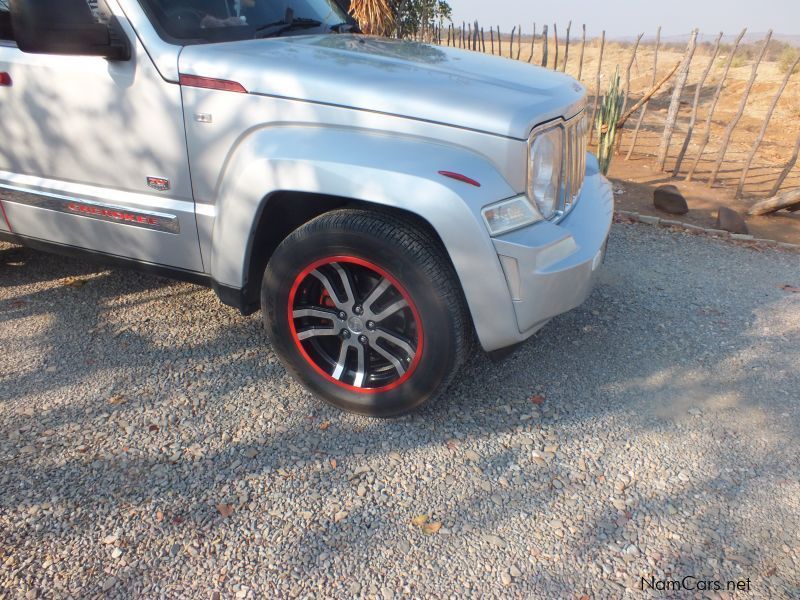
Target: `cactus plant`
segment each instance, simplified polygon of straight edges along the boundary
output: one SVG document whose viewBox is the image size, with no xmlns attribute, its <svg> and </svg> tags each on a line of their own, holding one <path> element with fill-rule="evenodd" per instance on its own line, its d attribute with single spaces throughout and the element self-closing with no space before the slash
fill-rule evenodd
<svg viewBox="0 0 800 600">
<path fill-rule="evenodd" d="M 595 117 L 595 127 L 598 138 L 597 155 L 601 171 L 605 176 L 610 167 L 617 130 L 617 123 L 621 115 L 624 97 L 620 89 L 620 75 L 618 66 L 610 87 L 603 99 L 602 104 Z"/>
</svg>

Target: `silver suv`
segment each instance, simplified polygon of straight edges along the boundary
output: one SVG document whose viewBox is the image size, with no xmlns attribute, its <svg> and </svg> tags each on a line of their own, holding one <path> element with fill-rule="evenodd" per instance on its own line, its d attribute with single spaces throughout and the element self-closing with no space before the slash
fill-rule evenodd
<svg viewBox="0 0 800 600">
<path fill-rule="evenodd" d="M 249 315 L 260 308 L 273 347 L 289 371 L 317 395 L 345 410 L 383 417 L 403 413 L 438 395 L 454 377 L 477 340 L 484 351 L 498 352 L 524 341 L 556 315 L 579 305 L 587 296 L 603 256 L 612 217 L 613 195 L 587 148 L 586 90 L 570 77 L 514 61 L 450 48 L 364 36 L 333 0 L 0 0 L 0 239 L 50 251 L 95 257 L 211 286 L 222 301 Z"/>
</svg>

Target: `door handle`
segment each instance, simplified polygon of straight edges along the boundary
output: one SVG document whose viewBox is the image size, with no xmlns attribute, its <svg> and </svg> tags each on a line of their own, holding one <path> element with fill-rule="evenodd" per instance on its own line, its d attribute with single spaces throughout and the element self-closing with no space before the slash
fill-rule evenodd
<svg viewBox="0 0 800 600">
<path fill-rule="evenodd" d="M 12 80 L 10 74 L 6 72 L 0 72 L 0 86 L 11 86 L 12 84 Z"/>
</svg>

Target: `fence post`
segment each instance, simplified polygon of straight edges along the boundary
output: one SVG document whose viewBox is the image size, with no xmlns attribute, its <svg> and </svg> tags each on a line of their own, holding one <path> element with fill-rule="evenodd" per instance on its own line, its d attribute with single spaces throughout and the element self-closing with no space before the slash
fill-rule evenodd
<svg viewBox="0 0 800 600">
<path fill-rule="evenodd" d="M 500 27 L 498 25 L 497 27 L 497 33 L 498 51 L 498 55 L 502 57 L 502 43 Z"/>
<path fill-rule="evenodd" d="M 543 55 L 542 59 L 541 66 L 546 68 L 548 61 L 548 25 L 544 24 L 543 29 L 542 37 L 543 43 Z"/>
<path fill-rule="evenodd" d="M 480 32 L 481 48 L 481 52 L 484 53 L 486 52 L 485 43 L 484 31 L 483 27 L 481 27 Z"/>
<path fill-rule="evenodd" d="M 583 66 L 585 49 L 586 41 L 586 26 L 584 23 L 582 26 L 582 41 L 580 54 L 579 59 L 579 63 L 577 80 L 581 82 Z"/>
<path fill-rule="evenodd" d="M 792 156 L 786 164 L 775 183 L 770 193 L 770 197 L 775 196 L 786 178 L 796 163 L 800 154 L 800 135 L 799 133 L 796 141 Z"/>
<path fill-rule="evenodd" d="M 536 35 L 536 24 L 534 21 L 533 26 L 533 30 L 531 44 L 531 48 L 530 55 L 527 62 L 531 63 L 532 60 L 534 55 L 535 39 Z"/>
<path fill-rule="evenodd" d="M 737 114 L 733 118 L 728 125 L 723 136 L 723 140 L 721 146 L 714 168 L 707 184 L 708 187 L 712 187 L 716 181 L 717 176 L 727 150 L 733 131 L 738 123 L 744 111 L 751 90 L 756 78 L 759 65 L 765 54 L 770 40 L 772 36 L 772 30 L 769 30 L 761 50 L 753 65 L 750 78 L 741 100 Z"/>
<path fill-rule="evenodd" d="M 495 54 L 494 47 L 494 31 L 492 26 L 490 26 L 490 36 L 491 54 L 493 55 Z"/>
<path fill-rule="evenodd" d="M 783 81 L 781 86 L 776 93 L 768 111 L 766 115 L 761 129 L 746 160 L 745 165 L 742 171 L 736 194 L 737 198 L 741 196 L 747 175 L 755 155 L 764 137 L 771 118 L 780 98 L 796 68 L 800 62 L 800 57 L 798 57 L 788 71 Z"/>
<path fill-rule="evenodd" d="M 720 80 L 717 86 L 709 108 L 708 114 L 706 119 L 704 136 L 701 142 L 694 162 L 686 177 L 686 181 L 691 181 L 708 143 L 710 139 L 712 120 L 713 115 L 734 57 L 740 43 L 746 32 L 746 28 L 744 28 L 737 38 L 726 61 L 724 69 Z"/>
<path fill-rule="evenodd" d="M 716 40 L 712 56 L 707 65 L 697 85 L 695 93 L 691 115 L 686 135 L 675 165 L 673 172 L 673 176 L 678 176 L 683 160 L 693 134 L 693 130 L 696 123 L 699 101 L 703 86 L 719 54 L 721 39 L 723 34 L 721 31 Z"/>
<path fill-rule="evenodd" d="M 565 49 L 564 58 L 561 71 L 566 72 L 569 51 L 570 37 L 571 24 L 571 20 L 570 20 L 567 27 L 566 31 L 565 44 Z"/>
<path fill-rule="evenodd" d="M 603 56 L 605 44 L 605 31 L 603 30 L 601 34 L 600 46 L 597 71 L 596 76 L 596 88 L 591 120 L 590 127 L 590 135 L 589 144 L 592 143 L 594 132 L 594 123 L 600 96 L 601 72 Z"/>
<path fill-rule="evenodd" d="M 631 53 L 631 57 L 627 66 L 625 89 L 621 114 L 625 114 L 629 99 L 630 93 L 631 71 L 639 45 L 644 34 L 642 32 L 637 38 Z M 624 127 L 618 128 L 617 135 L 617 142 L 616 151 L 618 154 L 622 144 L 622 142 Z"/>
<path fill-rule="evenodd" d="M 519 60 L 520 58 L 522 43 L 522 28 L 520 24 L 518 27 L 518 45 L 516 59 Z"/>
<path fill-rule="evenodd" d="M 553 23 L 554 45 L 554 64 L 553 69 L 554 71 L 558 69 L 559 49 L 557 29 L 557 23 Z"/>
<path fill-rule="evenodd" d="M 626 156 L 626 160 L 630 159 L 636 144 L 639 131 L 644 120 L 649 103 L 648 100 L 642 107 L 637 124 L 634 130 L 632 141 Z M 654 53 L 653 74 L 651 87 L 655 86 L 657 79 L 658 56 L 659 52 L 661 31 L 661 26 L 659 26 L 657 30 Z"/>
<path fill-rule="evenodd" d="M 479 25 L 477 19 L 474 24 L 473 31 L 473 50 L 477 49 L 479 50 L 480 49 L 478 44 L 479 36 Z"/>
<path fill-rule="evenodd" d="M 680 106 L 680 99 L 687 80 L 689 71 L 696 45 L 698 30 L 693 29 L 682 63 L 677 76 L 673 92 L 657 157 L 657 166 L 660 171 L 664 170 L 669 148 L 670 142 L 675 126 Z"/>
<path fill-rule="evenodd" d="M 514 35 L 516 30 L 516 26 L 515 25 L 512 29 L 510 40 L 509 53 L 509 58 L 513 60 L 513 49 Z"/>
</svg>

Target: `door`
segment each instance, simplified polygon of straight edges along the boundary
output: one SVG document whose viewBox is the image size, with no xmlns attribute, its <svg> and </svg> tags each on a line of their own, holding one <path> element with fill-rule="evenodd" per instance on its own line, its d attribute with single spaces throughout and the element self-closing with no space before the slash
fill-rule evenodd
<svg viewBox="0 0 800 600">
<path fill-rule="evenodd" d="M 0 86 L 0 198 L 8 225 L 14 234 L 185 270 L 202 271 L 190 177 L 179 85 L 163 80 L 122 13 L 117 17 L 133 48 L 130 61 L 111 61 L 97 57 L 63 56 L 25 54 L 18 50 L 7 26 L 7 0 L 0 0 L 0 73 L 6 73 L 7 84 Z"/>
</svg>

